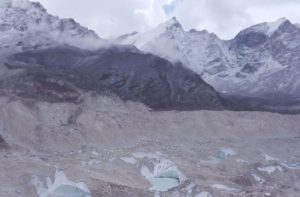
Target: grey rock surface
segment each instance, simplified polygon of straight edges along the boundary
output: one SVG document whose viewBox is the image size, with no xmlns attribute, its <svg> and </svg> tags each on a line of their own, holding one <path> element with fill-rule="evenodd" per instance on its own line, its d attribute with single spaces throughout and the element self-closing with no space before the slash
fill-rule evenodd
<svg viewBox="0 0 300 197">
<path fill-rule="evenodd" d="M 215 109 L 219 110 L 224 108 L 223 100 L 213 88 L 202 80 L 200 76 L 185 68 L 180 64 L 173 64 L 166 60 L 153 55 L 142 53 L 135 49 L 120 47 L 122 48 L 114 47 L 102 49 L 95 51 L 87 51 L 76 48 L 64 46 L 64 47 L 30 51 L 12 56 L 7 64 L 10 69 L 22 69 L 25 70 L 7 79 L 2 80 L 2 88 L 21 97 L 36 98 L 52 101 L 56 101 L 71 100 L 75 101 L 79 99 L 82 93 L 92 91 L 101 94 L 105 92 L 110 92 L 119 96 L 124 100 L 128 100 L 139 101 L 155 109 Z"/>
</svg>

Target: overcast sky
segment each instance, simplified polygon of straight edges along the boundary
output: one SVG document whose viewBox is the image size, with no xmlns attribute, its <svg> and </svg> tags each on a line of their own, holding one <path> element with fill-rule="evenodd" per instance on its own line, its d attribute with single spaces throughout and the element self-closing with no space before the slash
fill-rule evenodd
<svg viewBox="0 0 300 197">
<path fill-rule="evenodd" d="M 216 34 L 223 39 L 230 39 L 240 30 L 251 25 L 265 21 L 274 21 L 281 17 L 285 17 L 289 19 L 293 22 L 300 22 L 300 0 L 39 0 L 47 10 L 52 14 L 62 17 L 73 18 L 80 23 L 96 31 L 101 37 L 105 38 L 114 37 L 123 34 L 135 31 L 142 32 L 150 29 L 172 17 L 176 16 L 179 21 L 187 31 L 192 28 L 200 30 L 205 29 Z"/>
</svg>

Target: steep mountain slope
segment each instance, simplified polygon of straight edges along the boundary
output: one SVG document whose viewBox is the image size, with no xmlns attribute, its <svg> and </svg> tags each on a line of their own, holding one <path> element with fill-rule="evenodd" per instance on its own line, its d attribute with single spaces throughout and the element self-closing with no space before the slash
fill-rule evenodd
<svg viewBox="0 0 300 197">
<path fill-rule="evenodd" d="M 212 85 L 219 91 L 231 95 L 266 98 L 270 97 L 270 95 L 292 96 L 296 97 L 300 96 L 300 81 L 298 77 L 300 70 L 299 66 L 300 62 L 300 30 L 297 24 L 292 24 L 286 19 L 280 19 L 276 22 L 259 24 L 242 31 L 232 40 L 224 41 L 219 39 L 216 35 L 203 31 L 192 30 L 188 32 L 183 30 L 176 18 L 173 18 L 152 31 L 119 38 L 118 41 L 124 44 L 132 44 L 144 51 L 153 53 L 161 56 L 173 61 L 180 61 L 193 70 L 201 75 L 205 81 Z"/>
<path fill-rule="evenodd" d="M 247 91 L 251 94 L 265 94 L 266 96 L 269 94 L 280 94 L 298 97 L 300 96 L 300 78 L 299 80 L 300 68 L 299 66 L 300 62 L 300 30 L 297 26 L 292 24 L 287 19 L 281 19 L 272 23 L 263 23 L 249 28 L 239 33 L 230 43 L 229 50 L 236 54 L 236 63 L 240 70 L 237 74 L 243 82 L 237 86 L 238 90 Z"/>
<path fill-rule="evenodd" d="M 60 101 L 70 101 L 75 102 L 80 100 L 82 93 L 92 91 L 101 94 L 107 92 L 111 92 L 116 94 L 125 100 L 129 100 L 140 101 L 153 108 L 158 109 L 223 109 L 223 102 L 219 95 L 211 86 L 207 84 L 195 73 L 185 68 L 180 64 L 172 64 L 166 60 L 153 55 L 148 55 L 131 48 L 122 48 L 114 47 L 102 49 L 95 51 L 88 51 L 76 48 L 64 47 L 40 50 L 30 51 L 12 56 L 8 64 L 8 68 L 15 70 L 24 69 L 11 77 L 1 81 L 1 86 L 4 91 L 23 97 L 55 102 Z"/>
<path fill-rule="evenodd" d="M 131 44 L 144 51 L 156 54 L 175 62 L 180 61 L 199 74 L 209 73 L 214 74 L 226 69 L 222 64 L 226 65 L 226 50 L 225 45 L 216 35 L 208 33 L 207 31 L 200 31 L 192 30 L 188 32 L 184 31 L 181 25 L 176 18 L 173 18 L 151 31 L 142 34 L 137 33 L 132 35 L 122 36 L 117 39 L 117 41 L 123 44 Z M 216 61 L 216 58 L 224 58 Z"/>
<path fill-rule="evenodd" d="M 19 52 L 30 49 L 39 48 L 45 48 L 62 44 L 66 44 L 78 47 L 91 49 L 92 48 L 97 48 L 104 43 L 104 40 L 100 39 L 96 33 L 81 26 L 72 19 L 62 19 L 48 14 L 41 4 L 37 2 L 31 2 L 27 0 L 0 0 L 0 50 L 1 56 L 8 55 L 12 53 Z"/>
</svg>

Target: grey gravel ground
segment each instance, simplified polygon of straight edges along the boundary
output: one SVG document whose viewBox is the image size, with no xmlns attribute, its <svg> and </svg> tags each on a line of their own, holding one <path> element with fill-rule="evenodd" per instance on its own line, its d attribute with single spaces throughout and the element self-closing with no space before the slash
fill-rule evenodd
<svg viewBox="0 0 300 197">
<path fill-rule="evenodd" d="M 93 197 L 108 196 L 120 197 L 145 196 L 198 196 L 205 191 L 215 197 L 240 196 L 251 196 L 298 197 L 300 192 L 300 170 L 297 166 L 300 162 L 300 115 L 282 115 L 273 113 L 255 112 L 223 112 L 205 111 L 183 112 L 174 111 L 162 112 L 153 112 L 141 104 L 129 102 L 125 103 L 119 100 L 105 97 L 93 97 L 86 95 L 81 104 L 59 103 L 53 104 L 28 100 L 10 99 L 6 97 L 0 97 L 0 166 L 0 197 L 38 197 L 35 188 L 31 183 L 32 176 L 36 176 L 43 180 L 47 177 L 53 178 L 56 169 L 63 170 L 69 179 L 75 182 L 84 182 L 91 191 Z M 142 166 L 148 165 L 150 158 L 137 158 L 135 153 L 150 154 L 155 155 L 173 162 L 186 177 L 179 186 L 167 192 L 155 192 L 148 189 L 152 186 L 141 173 Z"/>
</svg>

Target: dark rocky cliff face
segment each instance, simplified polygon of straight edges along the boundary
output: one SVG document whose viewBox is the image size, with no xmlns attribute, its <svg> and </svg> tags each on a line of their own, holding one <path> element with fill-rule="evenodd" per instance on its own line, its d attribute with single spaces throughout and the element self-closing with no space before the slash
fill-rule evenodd
<svg viewBox="0 0 300 197">
<path fill-rule="evenodd" d="M 103 49 L 96 51 L 87 51 L 75 48 L 63 46 L 63 47 L 32 51 L 18 54 L 11 57 L 7 65 L 11 69 L 20 69 L 24 70 L 8 80 L 2 81 L 2 87 L 19 96 L 27 98 L 36 98 L 53 102 L 58 101 L 79 101 L 81 93 L 93 91 L 100 94 L 107 93 L 112 93 L 117 95 L 124 100 L 129 100 L 141 102 L 154 109 L 223 109 L 223 102 L 218 93 L 209 85 L 202 80 L 200 76 L 182 66 L 181 64 L 175 65 L 166 60 L 153 55 L 142 53 L 134 49 L 113 47 L 108 49 Z"/>
<path fill-rule="evenodd" d="M 3 149 L 8 148 L 8 146 L 6 142 L 2 136 L 0 134 L 0 150 Z"/>
</svg>

